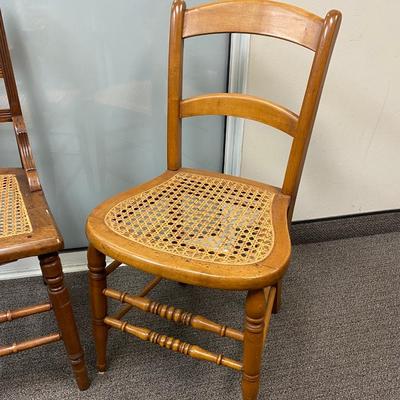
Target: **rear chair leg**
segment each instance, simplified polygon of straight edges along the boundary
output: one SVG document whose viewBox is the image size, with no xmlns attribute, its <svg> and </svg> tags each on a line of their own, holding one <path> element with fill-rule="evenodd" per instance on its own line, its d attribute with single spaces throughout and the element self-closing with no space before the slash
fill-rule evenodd
<svg viewBox="0 0 400 400">
<path fill-rule="evenodd" d="M 86 390 L 89 386 L 89 381 L 85 364 L 83 351 L 81 346 L 77 329 L 68 292 L 64 285 L 62 268 L 58 253 L 53 253 L 39 256 L 39 259 L 43 277 L 47 286 L 49 298 L 52 304 L 53 308 L 60 332 L 74 372 L 77 384 L 80 390 Z"/>
<path fill-rule="evenodd" d="M 97 369 L 100 373 L 106 371 L 106 349 L 108 332 L 108 328 L 104 323 L 104 319 L 107 314 L 107 299 L 103 292 L 106 287 L 106 268 L 105 256 L 91 245 L 90 244 L 88 251 L 89 284 L 92 315 L 93 334 L 94 336 L 97 360 L 96 363 Z"/>
<path fill-rule="evenodd" d="M 264 344 L 264 332 L 266 308 L 267 305 L 263 289 L 249 291 L 246 300 L 246 307 L 245 305 L 246 314 L 244 340 L 243 370 L 242 387 L 243 400 L 256 400 L 258 395 L 260 378 L 261 363 Z"/>
<path fill-rule="evenodd" d="M 275 298 L 272 311 L 273 314 L 277 314 L 280 310 L 282 302 L 282 279 L 280 279 L 276 284 L 275 286 L 276 290 Z"/>
</svg>

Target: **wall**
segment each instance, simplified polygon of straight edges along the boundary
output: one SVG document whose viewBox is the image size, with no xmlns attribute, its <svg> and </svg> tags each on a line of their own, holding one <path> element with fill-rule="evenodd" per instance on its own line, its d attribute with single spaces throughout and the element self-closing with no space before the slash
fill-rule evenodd
<svg viewBox="0 0 400 400">
<path fill-rule="evenodd" d="M 67 1 L 41 0 L 2 0 L 1 5 L 24 114 L 45 193 L 65 240 L 67 249 L 87 245 L 84 230 L 86 217 L 92 208 L 108 197 L 160 174 L 166 168 L 166 119 L 167 55 L 171 0 L 121 0 L 113 2 L 106 0 L 71 0 Z M 220 35 L 212 38 L 194 38 L 187 42 L 185 59 L 186 73 L 185 95 L 226 89 L 228 53 L 228 36 Z M 184 161 L 187 166 L 221 170 L 223 161 L 224 119 L 216 117 L 193 119 L 184 122 Z M 0 158 L 2 167 L 18 165 L 17 147 L 10 126 L 0 126 Z M 189 0 L 189 7 L 202 1 Z"/>
<path fill-rule="evenodd" d="M 381 2 L 375 0 L 361 1 L 332 0 L 328 1 L 306 0 L 296 0 L 297 5 L 322 16 L 332 7 L 343 11 L 343 21 L 329 71 L 301 183 L 294 219 L 300 220 L 400 208 L 400 170 L 399 166 L 400 132 L 400 46 L 398 16 L 400 12 L 400 2 L 393 0 Z M 292 44 L 271 38 L 252 37 L 248 84 L 248 93 L 267 98 L 299 112 L 311 62 L 312 52 Z M 290 137 L 257 123 L 246 122 L 245 129 L 241 175 L 280 185 L 290 145 Z"/>
</svg>

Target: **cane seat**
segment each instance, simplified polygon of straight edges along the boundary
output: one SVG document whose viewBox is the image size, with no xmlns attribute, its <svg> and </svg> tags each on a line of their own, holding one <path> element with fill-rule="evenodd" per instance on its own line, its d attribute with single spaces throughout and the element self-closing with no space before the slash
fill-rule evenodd
<svg viewBox="0 0 400 400">
<path fill-rule="evenodd" d="M 63 247 L 63 240 L 55 224 L 42 191 L 31 191 L 25 171 L 21 168 L 0 168 L 0 263 L 4 263 L 25 257 L 33 256 L 37 256 L 45 252 L 60 251 Z"/>
<path fill-rule="evenodd" d="M 0 239 L 21 234 L 28 234 L 32 232 L 32 228 L 30 220 L 15 174 L 0 174 Z"/>
<path fill-rule="evenodd" d="M 290 245 L 286 216 L 290 197 L 282 195 L 277 188 L 248 180 L 236 178 L 227 175 L 183 168 L 177 171 L 168 171 L 154 180 L 119 195 L 97 207 L 88 218 L 87 231 L 90 242 L 101 243 L 117 260 L 139 267 L 148 272 L 170 279 L 179 271 L 185 282 L 221 287 L 234 283 L 239 288 L 249 288 L 259 282 L 264 285 L 282 275 L 289 259 Z"/>
</svg>

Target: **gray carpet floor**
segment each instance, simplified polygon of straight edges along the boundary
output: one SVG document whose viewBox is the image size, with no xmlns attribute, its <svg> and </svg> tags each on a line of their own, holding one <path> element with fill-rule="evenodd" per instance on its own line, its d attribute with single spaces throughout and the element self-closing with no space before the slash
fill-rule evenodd
<svg viewBox="0 0 400 400">
<path fill-rule="evenodd" d="M 284 303 L 280 313 L 273 316 L 268 342 L 265 349 L 260 399 L 400 399 L 400 232 L 386 234 L 294 246 L 292 264 L 284 280 Z M 96 374 L 94 368 L 94 349 L 91 341 L 87 292 L 86 273 L 67 274 L 66 279 L 71 292 L 92 382 L 91 387 L 81 394 L 76 388 L 64 355 L 62 343 L 57 343 L 0 359 L 0 399 L 26 399 L 138 399 L 198 399 L 217 400 L 240 399 L 240 375 L 233 371 L 204 362 L 199 362 L 117 332 L 111 332 L 109 340 L 109 371 L 103 375 Z M 243 319 L 244 293 L 229 293 L 187 286 L 183 287 L 171 282 L 162 282 L 152 294 L 154 299 L 197 312 L 221 322 L 240 327 Z M 177 327 L 155 317 L 132 311 L 127 320 L 200 345 L 240 360 L 241 354 L 240 343 L 183 327 Z M 43 283 L 40 278 L 0 282 L 0 309 L 22 306 L 46 299 Z M 55 331 L 51 313 L 3 325 L 0 330 L 0 344 Z M 148 276 L 124 266 L 111 276 L 109 286 L 136 292 L 147 280 Z"/>
</svg>

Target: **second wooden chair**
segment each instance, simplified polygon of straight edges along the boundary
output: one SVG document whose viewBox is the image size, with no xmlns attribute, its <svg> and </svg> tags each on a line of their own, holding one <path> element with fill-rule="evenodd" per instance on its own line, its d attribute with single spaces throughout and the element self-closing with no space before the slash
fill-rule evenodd
<svg viewBox="0 0 400 400">
<path fill-rule="evenodd" d="M 10 322 L 17 319 L 53 310 L 58 324 L 59 332 L 7 346 L 0 346 L 0 357 L 10 355 L 36 347 L 63 340 L 79 389 L 84 390 L 88 388 L 89 382 L 83 353 L 68 291 L 64 284 L 62 267 L 58 253 L 63 247 L 63 240 L 52 217 L 43 192 L 35 165 L 22 113 L 2 18 L 0 12 L 0 77 L 4 79 L 9 108 L 0 110 L 0 123 L 11 123 L 14 129 L 23 168 L 0 168 L 0 265 L 18 260 L 27 257 L 38 256 L 43 277 L 48 289 L 49 302 L 42 304 L 0 312 L 0 324 Z M 29 297 L 29 287 L 25 293 Z"/>
</svg>

